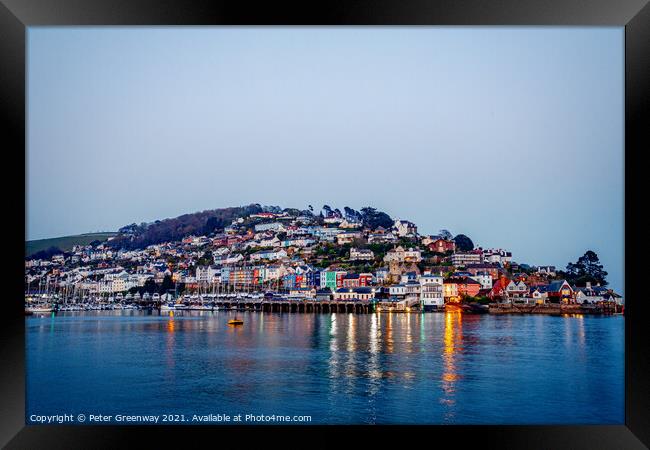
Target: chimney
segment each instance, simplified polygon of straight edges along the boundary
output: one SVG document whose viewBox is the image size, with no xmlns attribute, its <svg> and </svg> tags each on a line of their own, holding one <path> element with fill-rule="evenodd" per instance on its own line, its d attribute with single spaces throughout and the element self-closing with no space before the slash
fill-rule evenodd
<svg viewBox="0 0 650 450">
<path fill-rule="evenodd" d="M 589 289 L 591 288 L 591 282 L 587 281 L 586 284 L 586 288 Z"/>
</svg>

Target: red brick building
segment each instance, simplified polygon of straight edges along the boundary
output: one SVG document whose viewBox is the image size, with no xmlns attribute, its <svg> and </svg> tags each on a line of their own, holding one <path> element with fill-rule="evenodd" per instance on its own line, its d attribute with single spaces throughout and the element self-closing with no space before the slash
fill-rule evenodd
<svg viewBox="0 0 650 450">
<path fill-rule="evenodd" d="M 450 240 L 438 239 L 428 244 L 429 251 L 441 253 L 445 253 L 449 251 L 455 251 L 455 242 Z"/>
</svg>

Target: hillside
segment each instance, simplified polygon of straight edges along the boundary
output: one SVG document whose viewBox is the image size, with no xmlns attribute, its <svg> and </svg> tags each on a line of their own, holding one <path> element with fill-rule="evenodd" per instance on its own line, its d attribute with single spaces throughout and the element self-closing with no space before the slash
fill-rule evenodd
<svg viewBox="0 0 650 450">
<path fill-rule="evenodd" d="M 29 256 L 33 254 L 53 247 L 57 247 L 64 251 L 70 251 L 74 245 L 86 245 L 96 240 L 100 241 L 104 241 L 111 237 L 116 235 L 118 233 L 112 232 L 102 232 L 98 233 L 87 233 L 83 234 L 51 238 L 27 241 L 25 243 L 25 255 Z"/>
</svg>

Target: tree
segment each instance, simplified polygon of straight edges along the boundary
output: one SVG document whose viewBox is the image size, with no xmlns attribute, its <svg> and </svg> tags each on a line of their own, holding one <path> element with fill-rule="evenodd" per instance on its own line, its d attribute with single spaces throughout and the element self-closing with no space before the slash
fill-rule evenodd
<svg viewBox="0 0 650 450">
<path fill-rule="evenodd" d="M 456 248 L 461 251 L 465 252 L 470 251 L 474 249 L 474 245 L 470 238 L 465 235 L 461 234 L 457 234 L 453 239 L 456 245 Z"/>
<path fill-rule="evenodd" d="M 170 291 L 173 291 L 175 288 L 175 284 L 172 280 L 171 276 L 169 275 L 165 275 L 165 276 L 160 287 L 159 292 L 161 295 Z"/>
<path fill-rule="evenodd" d="M 344 207 L 345 218 L 349 220 L 358 221 L 361 219 L 361 214 L 357 211 L 347 206 Z"/>
<path fill-rule="evenodd" d="M 364 224 L 372 229 L 376 229 L 380 226 L 384 228 L 389 228 L 393 225 L 393 221 L 388 214 L 377 210 L 371 207 L 363 207 L 361 211 L 362 220 Z"/>
<path fill-rule="evenodd" d="M 286 208 L 282 211 L 288 214 L 290 216 L 295 217 L 300 216 L 302 212 L 298 209 L 294 208 Z"/>
<path fill-rule="evenodd" d="M 226 224 L 225 224 L 223 220 L 222 220 L 217 217 L 211 217 L 207 219 L 204 230 L 204 234 L 209 234 L 213 232 L 215 230 L 224 228 Z"/>
<path fill-rule="evenodd" d="M 148 278 L 145 282 L 143 288 L 143 292 L 147 292 L 147 293 L 151 294 L 157 291 L 158 287 L 153 278 Z"/>
<path fill-rule="evenodd" d="M 214 262 L 212 251 L 208 250 L 204 252 L 204 253 L 197 261 L 197 265 L 201 266 L 205 266 L 212 265 Z"/>
<path fill-rule="evenodd" d="M 42 250 L 37 252 L 33 254 L 29 257 L 26 259 L 42 259 L 44 260 L 52 258 L 52 256 L 59 254 L 64 254 L 64 252 L 59 248 L 55 246 L 51 246 L 45 250 Z"/>
<path fill-rule="evenodd" d="M 588 282 L 596 284 L 599 283 L 603 286 L 607 285 L 606 277 L 608 274 L 603 268 L 596 253 L 590 250 L 589 250 L 574 263 L 568 263 L 565 274 L 568 282 L 578 285 L 584 285 Z"/>
<path fill-rule="evenodd" d="M 446 240 L 450 240 L 454 237 L 453 236 L 450 231 L 449 231 L 445 229 L 441 229 L 439 232 L 439 237 Z"/>
</svg>

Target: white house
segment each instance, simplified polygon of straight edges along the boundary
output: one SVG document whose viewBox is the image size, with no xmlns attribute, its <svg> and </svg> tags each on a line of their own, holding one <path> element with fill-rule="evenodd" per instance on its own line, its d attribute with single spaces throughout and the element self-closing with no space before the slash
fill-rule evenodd
<svg viewBox="0 0 650 450">
<path fill-rule="evenodd" d="M 384 259 L 385 262 L 389 262 L 393 261 L 400 262 L 420 262 L 422 259 L 420 251 L 416 249 L 410 248 L 407 250 L 400 246 L 395 248 L 388 251 L 385 256 Z"/>
<path fill-rule="evenodd" d="M 482 253 L 476 252 L 458 252 L 451 255 L 451 263 L 455 266 L 466 266 L 469 264 L 478 264 L 482 263 Z"/>
<path fill-rule="evenodd" d="M 337 243 L 340 245 L 348 243 L 352 243 L 354 240 L 361 239 L 363 236 L 361 232 L 357 232 L 345 231 L 347 232 L 343 232 L 336 235 Z"/>
<path fill-rule="evenodd" d="M 497 263 L 502 265 L 509 264 L 512 260 L 512 256 L 511 252 L 501 249 L 482 249 L 483 257 L 483 261 L 489 263 Z"/>
<path fill-rule="evenodd" d="M 556 270 L 555 266 L 539 266 L 537 269 L 537 273 L 552 276 L 556 276 Z"/>
<path fill-rule="evenodd" d="M 270 223 L 257 224 L 254 228 L 256 233 L 257 232 L 271 230 L 277 232 L 286 231 L 286 230 L 283 224 L 279 222 L 274 222 Z"/>
<path fill-rule="evenodd" d="M 371 250 L 367 249 L 363 249 L 351 248 L 350 251 L 349 259 L 352 260 L 374 260 L 374 254 Z"/>
<path fill-rule="evenodd" d="M 529 293 L 529 289 L 527 285 L 523 281 L 519 281 L 518 283 L 513 280 L 511 280 L 506 287 L 506 291 L 509 297 L 526 297 Z"/>
<path fill-rule="evenodd" d="M 421 306 L 424 311 L 431 311 L 440 310 L 444 308 L 443 286 L 442 283 L 427 282 L 421 286 L 420 298 L 421 302 Z"/>
<path fill-rule="evenodd" d="M 196 281 L 199 283 L 212 283 L 217 275 L 220 274 L 220 270 L 215 267 L 211 266 L 197 266 L 196 271 Z"/>
<path fill-rule="evenodd" d="M 397 236 L 402 237 L 415 237 L 417 234 L 417 226 L 413 223 L 407 220 L 403 220 L 397 219 L 399 220 L 395 220 L 393 226 L 396 232 Z"/>
<path fill-rule="evenodd" d="M 488 273 L 482 272 L 480 272 L 475 275 L 471 275 L 470 278 L 480 283 L 481 287 L 481 289 L 491 289 L 493 286 L 493 281 L 492 276 Z"/>
<path fill-rule="evenodd" d="M 253 261 L 266 260 L 277 260 L 285 258 L 288 256 L 286 250 L 282 249 L 274 249 L 270 250 L 262 250 L 257 252 L 250 255 L 250 259 Z"/>
</svg>

